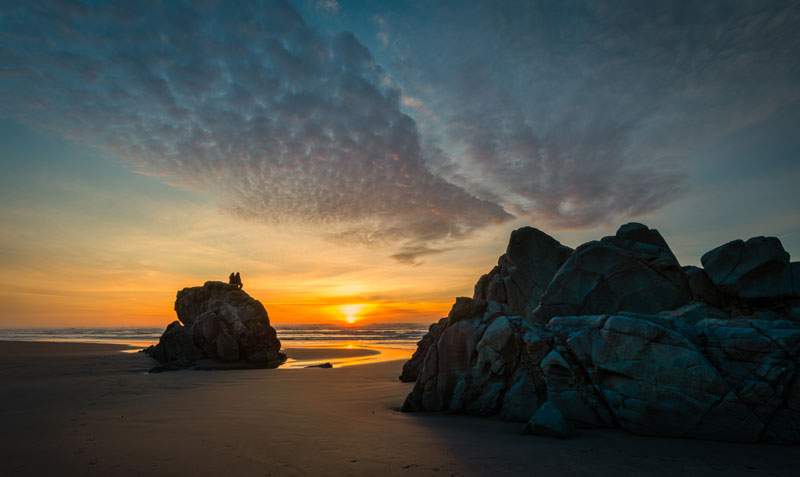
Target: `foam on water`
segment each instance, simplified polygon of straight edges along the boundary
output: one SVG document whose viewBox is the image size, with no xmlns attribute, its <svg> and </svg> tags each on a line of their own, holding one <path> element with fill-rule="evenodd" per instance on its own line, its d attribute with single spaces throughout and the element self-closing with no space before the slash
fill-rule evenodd
<svg viewBox="0 0 800 477">
<path fill-rule="evenodd" d="M 370 323 L 349 325 L 327 324 L 280 324 L 274 325 L 283 348 L 317 346 L 374 346 L 407 349 L 414 349 L 417 343 L 427 331 L 428 323 Z M 112 328 L 108 327 L 90 328 L 63 328 L 0 329 L 0 340 L 49 341 L 84 342 L 118 343 L 145 347 L 158 342 L 164 328 L 144 327 L 128 327 Z"/>
</svg>

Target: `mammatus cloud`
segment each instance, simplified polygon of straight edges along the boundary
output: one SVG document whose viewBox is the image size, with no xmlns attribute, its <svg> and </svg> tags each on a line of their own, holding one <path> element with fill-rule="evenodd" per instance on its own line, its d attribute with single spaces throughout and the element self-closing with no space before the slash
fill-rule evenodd
<svg viewBox="0 0 800 477">
<path fill-rule="evenodd" d="M 415 110 L 422 103 L 441 119 L 428 121 L 425 114 L 417 114 L 425 139 L 436 138 L 424 147 L 435 172 L 482 198 L 503 204 L 511 213 L 531 218 L 536 224 L 559 228 L 590 227 L 651 212 L 682 196 L 688 185 L 686 157 L 699 153 L 742 127 L 764 120 L 783 106 L 800 100 L 798 52 L 800 45 L 800 9 L 796 3 L 686 2 L 538 2 L 520 1 L 439 2 L 426 11 L 427 24 L 417 26 L 418 17 L 386 12 L 384 21 L 392 25 L 395 61 L 389 65 Z"/>
<path fill-rule="evenodd" d="M 487 225 L 510 220 L 509 212 L 548 229 L 592 227 L 649 213 L 680 197 L 688 185 L 685 159 L 742 127 L 766 119 L 782 106 L 800 100 L 798 64 L 800 8 L 791 2 L 735 4 L 725 1 L 684 4 L 641 2 L 410 2 L 402 8 L 364 12 L 364 22 L 376 29 L 375 52 L 387 58 L 392 78 L 351 33 L 323 33 L 311 27 L 285 2 L 266 1 L 264 5 L 176 2 L 141 4 L 126 2 L 91 5 L 65 0 L 44 3 L 4 2 L 0 8 L 0 113 L 31 125 L 123 154 L 140 171 L 179 185 L 205 191 L 238 216 L 268 224 L 302 224 L 332 239 L 393 247 L 393 258 L 408 263 L 449 248 L 448 242 Z M 309 14 L 341 21 L 347 8 L 334 1 L 309 2 Z"/>
<path fill-rule="evenodd" d="M 104 3 L 90 6 L 78 1 L 4 3 L 0 20 L 0 103 L 3 112 L 35 127 L 53 130 L 64 136 L 121 153 L 143 173 L 160 176 L 169 182 L 208 192 L 236 215 L 267 224 L 311 224 L 322 234 L 339 239 L 401 247 L 395 258 L 413 264 L 417 257 L 438 251 L 426 245 L 461 238 L 481 227 L 511 219 L 500 204 L 478 198 L 428 171 L 415 121 L 400 110 L 401 92 L 358 40 L 351 33 L 323 34 L 308 26 L 287 3 L 268 1 L 262 7 L 244 1 L 233 7 L 228 3 L 164 2 L 143 7 L 135 2 Z M 323 8 L 338 8 L 337 2 L 319 2 Z"/>
</svg>

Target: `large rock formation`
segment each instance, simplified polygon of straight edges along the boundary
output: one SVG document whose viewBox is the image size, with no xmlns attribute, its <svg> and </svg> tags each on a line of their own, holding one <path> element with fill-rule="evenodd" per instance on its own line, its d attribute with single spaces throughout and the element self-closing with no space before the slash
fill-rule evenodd
<svg viewBox="0 0 800 477">
<path fill-rule="evenodd" d="M 488 294 L 490 279 L 482 276 L 473 299 L 459 297 L 446 321 L 435 324 L 414 357 L 422 362 L 414 388 L 402 406 L 405 411 L 443 411 L 502 417 L 525 422 L 524 431 L 564 437 L 575 427 L 618 427 L 639 434 L 740 441 L 800 442 L 800 298 L 792 274 L 794 265 L 776 239 L 756 239 L 734 245 L 736 253 L 712 253 L 703 257 L 703 264 L 713 263 L 712 270 L 680 266 L 661 235 L 640 224 L 626 224 L 614 236 L 580 246 L 564 261 L 551 241 L 538 239 L 544 250 L 529 252 L 549 263 L 562 262 L 542 292 L 538 283 L 520 295 L 540 297 L 538 306 L 528 314 L 529 304 L 514 307 L 500 294 Z M 775 284 L 773 291 L 766 292 L 759 282 Z M 514 270 L 523 277 L 534 272 Z"/>
<path fill-rule="evenodd" d="M 679 307 L 691 301 L 692 295 L 686 275 L 668 246 L 656 229 L 651 230 L 640 224 L 626 224 L 620 228 L 616 235 L 581 245 L 564 263 L 548 285 L 534 314 L 538 322 L 545 323 L 553 316 L 580 315 L 626 311 L 652 313 Z"/>
<path fill-rule="evenodd" d="M 276 367 L 285 360 L 285 355 L 279 352 L 281 346 L 274 329 L 270 325 L 267 313 L 262 304 L 234 285 L 210 280 L 201 287 L 185 288 L 178 292 L 174 308 L 179 320 L 170 324 L 157 344 L 143 351 L 166 365 L 153 369 L 157 371 L 189 367 L 202 360 L 211 360 L 221 363 L 236 363 L 235 367 Z"/>
<path fill-rule="evenodd" d="M 514 314 L 529 317 L 537 307 L 543 294 L 557 271 L 573 252 L 571 248 L 565 246 L 546 234 L 532 227 L 524 227 L 512 232 L 506 253 L 499 258 L 497 266 L 480 278 L 475 287 L 473 300 L 488 300 L 507 304 Z"/>
<path fill-rule="evenodd" d="M 417 348 L 411 357 L 403 366 L 400 378 L 401 382 L 412 382 L 416 381 L 429 347 L 438 341 L 447 324 L 448 318 L 442 318 L 439 322 L 431 324 L 429 330 L 417 344 Z"/>
</svg>

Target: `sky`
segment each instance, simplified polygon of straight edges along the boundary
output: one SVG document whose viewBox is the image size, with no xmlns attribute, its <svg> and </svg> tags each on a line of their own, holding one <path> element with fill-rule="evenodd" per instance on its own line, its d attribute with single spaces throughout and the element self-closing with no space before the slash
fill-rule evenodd
<svg viewBox="0 0 800 477">
<path fill-rule="evenodd" d="M 638 221 L 661 230 L 682 264 L 698 265 L 701 254 L 732 239 L 777 235 L 795 261 L 800 255 L 800 6 L 795 2 L 350 1 L 313 0 L 246 2 L 10 1 L 0 6 L 0 327 L 109 326 L 162 326 L 172 321 L 175 291 L 240 272 L 247 292 L 264 303 L 273 323 L 362 321 L 431 322 L 446 314 L 456 296 L 471 296 L 474 283 L 496 263 L 512 230 L 531 224 L 572 247 L 613 233 L 623 222 Z"/>
</svg>

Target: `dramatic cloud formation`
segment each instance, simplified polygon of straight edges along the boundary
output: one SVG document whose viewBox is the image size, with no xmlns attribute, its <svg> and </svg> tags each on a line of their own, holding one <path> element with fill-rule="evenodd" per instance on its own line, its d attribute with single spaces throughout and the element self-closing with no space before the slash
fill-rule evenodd
<svg viewBox="0 0 800 477">
<path fill-rule="evenodd" d="M 553 228 L 580 228 L 649 213 L 680 197 L 688 184 L 687 174 L 694 166 L 685 159 L 744 127 L 764 120 L 786 105 L 800 100 L 797 52 L 800 48 L 800 9 L 795 2 L 569 2 L 489 1 L 426 3 L 426 22 L 420 24 L 416 8 L 386 8 L 379 31 L 390 25 L 395 33 L 389 66 L 417 107 L 421 104 L 435 112 L 439 120 L 426 121 L 426 114 L 418 114 L 426 138 L 439 137 L 429 145 L 448 154 L 428 154 L 435 159 L 436 172 L 479 196 L 500 203 L 515 214 L 533 218 L 538 225 Z"/>
<path fill-rule="evenodd" d="M 510 213 L 552 231 L 593 227 L 648 214 L 681 197 L 691 184 L 689 156 L 799 100 L 800 8 L 790 2 L 754 3 L 551 2 L 393 2 L 352 7 L 333 0 L 297 2 L 321 26 L 312 28 L 287 2 L 155 2 L 146 6 L 133 2 L 64 1 L 4 3 L 0 10 L 0 107 L 3 115 L 127 157 L 139 172 L 160 177 L 166 182 L 206 192 L 236 216 L 267 224 L 301 224 L 312 232 L 339 240 L 391 247 L 395 260 L 413 264 L 481 228 L 513 219 Z"/>
<path fill-rule="evenodd" d="M 3 111 L 29 124 L 124 154 L 143 173 L 162 176 L 169 182 L 209 192 L 239 216 L 267 223 L 298 223 L 315 225 L 320 234 L 367 243 L 402 245 L 398 260 L 414 263 L 415 255 L 435 253 L 426 243 L 462 237 L 474 229 L 512 218 L 500 205 L 473 196 L 428 171 L 415 122 L 400 110 L 401 92 L 360 42 L 350 33 L 324 35 L 309 27 L 288 4 L 268 1 L 264 7 L 244 2 L 235 5 L 165 2 L 146 11 L 134 2 L 94 5 L 63 1 L 34 6 L 26 2 L 5 6 L 0 25 Z"/>
</svg>

